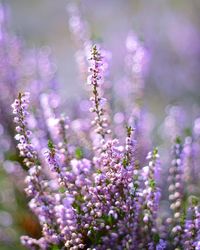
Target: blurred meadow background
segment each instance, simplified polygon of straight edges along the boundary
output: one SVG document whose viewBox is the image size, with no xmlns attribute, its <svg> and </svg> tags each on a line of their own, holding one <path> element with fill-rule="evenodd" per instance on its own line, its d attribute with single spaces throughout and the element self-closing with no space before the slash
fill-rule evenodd
<svg viewBox="0 0 200 250">
<path fill-rule="evenodd" d="M 147 89 L 145 94 L 147 98 L 146 100 L 151 101 L 151 106 L 154 111 L 163 113 L 164 107 L 170 103 L 183 103 L 191 108 L 199 99 L 199 93 L 198 89 L 199 85 L 200 41 L 200 19 L 199 15 L 200 5 L 199 1 L 176 0 L 166 1 L 154 0 L 150 1 L 140 0 L 136 1 L 132 0 L 128 0 L 122 1 L 118 0 L 100 1 L 85 0 L 81 1 L 81 12 L 88 23 L 93 37 L 103 42 L 105 48 L 111 51 L 113 59 L 111 63 L 112 72 L 110 77 L 120 78 L 121 69 L 123 66 L 125 54 L 125 41 L 127 35 L 131 29 L 143 40 L 150 53 L 151 60 L 146 82 Z M 78 92 L 83 89 L 77 78 L 77 71 L 74 58 L 74 54 L 76 49 L 70 36 L 66 6 L 67 1 L 61 0 L 59 2 L 51 0 L 34 1 L 18 0 L 7 0 L 6 2 L 10 8 L 10 28 L 16 33 L 20 35 L 28 47 L 34 47 L 49 46 L 51 50 L 58 69 L 58 75 L 64 97 L 76 97 Z"/>
<path fill-rule="evenodd" d="M 123 68 L 126 51 L 125 44 L 127 35 L 131 30 L 142 40 L 149 54 L 148 69 L 145 76 L 145 87 L 144 97 L 145 105 L 152 116 L 152 120 L 155 125 L 154 134 L 151 135 L 157 145 L 162 144 L 162 136 L 160 136 L 162 124 L 171 105 L 181 106 L 186 115 L 187 119 L 183 120 L 183 126 L 188 127 L 192 118 L 196 118 L 200 113 L 200 0 L 153 0 L 149 1 L 143 0 L 83 0 L 78 2 L 82 16 L 87 22 L 94 40 L 100 41 L 106 49 L 110 50 L 112 54 L 110 69 L 110 77 L 113 88 L 115 89 L 115 83 L 120 92 L 120 80 L 123 76 Z M 6 5 L 8 18 L 7 23 L 9 31 L 20 37 L 25 47 L 30 49 L 41 48 L 45 50 L 51 50 L 51 56 L 55 65 L 58 82 L 58 88 L 63 102 L 73 102 L 85 95 L 84 82 L 80 81 L 74 55 L 76 51 L 76 47 L 70 33 L 68 24 L 69 20 L 65 5 L 70 1 L 38 0 L 31 1 L 23 0 L 5 0 L 1 2 Z M 21 178 L 19 169 L 19 180 L 12 177 L 12 167 L 7 163 L 0 167 L 0 250 L 24 249 L 19 242 L 19 235 L 26 233 L 38 237 L 39 225 L 27 208 L 25 196 L 20 187 Z M 3 139 L 3 130 L 0 126 L 0 134 Z M 5 95 L 1 91 L 0 95 Z M 112 97 L 115 98 L 115 92 Z"/>
</svg>

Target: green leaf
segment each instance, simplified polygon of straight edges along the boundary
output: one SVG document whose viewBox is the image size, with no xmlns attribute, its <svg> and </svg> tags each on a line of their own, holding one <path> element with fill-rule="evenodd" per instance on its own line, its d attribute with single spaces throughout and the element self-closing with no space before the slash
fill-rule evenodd
<svg viewBox="0 0 200 250">
<path fill-rule="evenodd" d="M 181 144 L 181 139 L 178 135 L 175 140 L 176 145 L 177 144 Z"/>
<path fill-rule="evenodd" d="M 158 148 L 156 148 L 158 147 L 154 148 L 153 153 L 154 158 L 158 153 Z"/>
<path fill-rule="evenodd" d="M 101 174 L 103 172 L 99 169 L 98 168 L 96 172 L 98 173 L 96 174 Z"/>
<path fill-rule="evenodd" d="M 134 187 L 136 191 L 137 190 L 139 186 L 137 183 L 134 183 Z"/>
<path fill-rule="evenodd" d="M 113 216 L 112 215 L 108 215 L 104 214 L 102 217 L 103 220 L 104 218 L 105 223 L 111 225 L 112 226 L 114 224 L 115 220 Z"/>
<path fill-rule="evenodd" d="M 184 226 L 186 217 L 186 214 L 184 213 L 182 213 L 180 219 L 180 225 L 183 226 Z"/>
<path fill-rule="evenodd" d="M 109 185 L 111 183 L 109 179 L 106 179 L 106 185 Z"/>
<path fill-rule="evenodd" d="M 130 137 L 133 130 L 131 126 L 126 126 L 127 134 L 128 137 Z"/>
<path fill-rule="evenodd" d="M 154 234 L 153 236 L 153 240 L 155 243 L 159 243 L 160 238 L 159 234 Z"/>
<path fill-rule="evenodd" d="M 191 128 L 185 128 L 184 130 L 184 134 L 187 136 L 192 136 L 192 132 Z"/>
<path fill-rule="evenodd" d="M 156 185 L 155 180 L 154 179 L 150 179 L 149 182 L 149 186 L 154 189 Z"/>
<path fill-rule="evenodd" d="M 123 157 L 122 164 L 125 168 L 128 164 L 128 161 L 126 157 L 124 159 Z"/>
<path fill-rule="evenodd" d="M 48 142 L 48 147 L 50 150 L 54 149 L 54 145 L 52 141 L 52 140 L 49 139 Z"/>
<path fill-rule="evenodd" d="M 52 246 L 51 250 L 57 250 L 61 249 L 57 246 L 56 245 Z"/>
<path fill-rule="evenodd" d="M 76 212 L 79 214 L 81 214 L 81 209 L 80 205 L 78 205 L 75 201 L 72 205 L 75 210 L 76 208 Z"/>
<path fill-rule="evenodd" d="M 78 159 L 82 159 L 83 157 L 83 152 L 81 148 L 77 147 L 75 151 L 75 157 Z"/>
<path fill-rule="evenodd" d="M 64 193 L 66 190 L 66 188 L 64 187 L 60 187 L 59 190 L 60 193 Z"/>
<path fill-rule="evenodd" d="M 193 206 L 197 206 L 199 202 L 198 198 L 197 197 L 192 195 L 192 196 L 189 197 L 190 201 Z"/>
</svg>

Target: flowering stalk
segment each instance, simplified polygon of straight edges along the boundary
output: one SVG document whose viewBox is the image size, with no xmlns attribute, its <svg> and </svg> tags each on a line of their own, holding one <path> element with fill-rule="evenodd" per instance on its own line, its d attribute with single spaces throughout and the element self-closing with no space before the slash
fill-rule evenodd
<svg viewBox="0 0 200 250">
<path fill-rule="evenodd" d="M 182 231 L 183 231 L 184 217 L 184 212 L 183 207 L 184 209 L 183 192 L 183 180 L 182 176 L 183 172 L 183 165 L 182 156 L 183 158 L 182 149 L 183 149 L 180 138 L 178 136 L 173 147 L 173 155 L 174 159 L 172 161 L 172 165 L 169 170 L 170 175 L 169 176 L 170 185 L 169 188 L 170 195 L 169 196 L 169 200 L 171 203 L 170 207 L 172 211 L 173 218 L 169 222 L 172 224 L 173 228 L 172 227 L 173 242 L 174 246 L 180 246 Z"/>
<path fill-rule="evenodd" d="M 95 44 L 92 49 L 90 61 L 91 65 L 88 70 L 92 73 L 91 74 L 88 78 L 88 84 L 92 85 L 93 90 L 93 97 L 91 98 L 92 104 L 91 112 L 97 113 L 96 114 L 96 116 L 92 123 L 92 124 L 96 126 L 96 128 L 95 132 L 101 135 L 102 138 L 105 139 L 106 134 L 110 134 L 111 131 L 108 128 L 108 121 L 106 117 L 105 116 L 105 111 L 104 107 L 106 100 L 106 99 L 101 96 L 100 97 L 100 92 L 99 87 L 100 89 L 101 84 L 103 84 L 104 76 L 103 59 L 100 52 L 99 51 L 96 46 Z"/>
<path fill-rule="evenodd" d="M 30 137 L 31 132 L 27 128 L 27 122 L 29 98 L 29 93 L 19 93 L 18 97 L 12 105 L 14 115 L 16 115 L 14 119 L 18 126 L 16 128 L 17 132 L 16 139 L 19 140 L 18 147 L 21 156 L 24 157 L 24 162 L 29 169 L 28 172 L 29 174 L 26 179 L 27 187 L 25 191 L 31 199 L 29 206 L 39 218 L 41 224 L 43 228 L 43 233 L 46 237 L 47 243 L 58 243 L 59 241 L 58 237 L 54 229 L 53 222 L 53 214 L 52 216 L 53 202 L 52 197 L 44 190 L 47 185 L 43 179 L 43 178 L 36 151 L 34 149 L 33 145 L 31 144 Z M 26 238 L 22 238 L 22 242 L 26 245 L 35 245 L 36 241 L 28 240 L 27 242 Z M 40 243 L 38 240 L 38 246 Z"/>
<path fill-rule="evenodd" d="M 51 171 L 57 173 L 58 177 L 58 180 L 61 187 L 67 187 L 68 184 L 67 183 L 68 181 L 66 176 L 65 175 L 64 171 L 62 169 L 61 162 L 60 164 L 59 156 L 56 149 L 55 148 L 54 144 L 49 139 L 48 146 L 48 152 L 47 150 L 46 155 L 47 161 L 50 167 Z"/>
<path fill-rule="evenodd" d="M 192 192 L 193 194 L 197 194 L 196 185 L 197 184 L 195 180 L 196 179 L 195 174 L 196 151 L 195 139 L 191 136 L 187 136 L 185 139 L 183 147 L 183 179 L 185 187 L 185 191 L 184 189 L 185 196 L 186 196 Z"/>
<path fill-rule="evenodd" d="M 191 197 L 191 204 L 188 210 L 188 216 L 191 218 L 187 218 L 185 222 L 185 225 L 183 237 L 183 244 L 186 250 L 187 249 L 194 250 L 199 249 L 200 245 L 200 208 L 198 200 L 196 197 Z"/>
<path fill-rule="evenodd" d="M 200 119 L 199 117 L 194 121 L 194 125 L 192 130 L 193 138 L 194 138 L 193 145 L 193 153 L 194 157 L 193 168 L 193 183 L 197 185 L 198 185 L 200 177 L 199 169 L 200 163 L 200 157 L 199 153 L 200 149 Z M 195 193 L 199 195 L 199 191 L 195 192 Z"/>
<path fill-rule="evenodd" d="M 127 126 L 126 129 L 127 129 L 127 133 L 125 149 L 126 151 L 124 159 L 124 166 L 129 165 L 134 165 L 135 161 L 135 148 L 136 142 L 134 138 L 134 131 L 131 126 Z"/>
<path fill-rule="evenodd" d="M 19 150 L 21 156 L 24 157 L 24 162 L 27 167 L 30 167 L 36 164 L 37 158 L 36 152 L 33 147 L 33 146 L 30 141 L 30 137 L 31 133 L 27 128 L 27 120 L 26 120 L 29 113 L 27 112 L 29 101 L 29 96 L 30 94 L 26 92 L 27 93 L 19 93 L 18 97 L 12 105 L 13 110 L 13 114 L 17 115 L 14 119 L 14 121 L 17 125 L 16 130 L 18 133 L 15 137 L 15 139 L 19 141 L 18 146 L 17 146 Z"/>
<path fill-rule="evenodd" d="M 58 144 L 59 150 L 62 155 L 64 155 L 64 161 L 66 165 L 70 160 L 72 158 L 71 154 L 69 150 L 68 138 L 68 134 L 67 134 L 69 130 L 69 119 L 63 115 L 58 119 L 58 127 L 59 125 L 58 133 L 60 138 L 60 142 Z"/>
<path fill-rule="evenodd" d="M 144 167 L 142 171 L 142 174 L 144 182 L 143 199 L 144 199 L 143 204 L 143 212 L 142 210 L 143 215 L 144 229 L 143 227 L 144 233 L 147 233 L 147 238 L 149 243 L 150 249 L 155 249 L 152 247 L 156 245 L 156 239 L 158 232 L 156 222 L 158 209 L 160 196 L 160 192 L 156 185 L 156 176 L 158 175 L 159 167 L 159 159 L 158 150 L 154 148 L 154 151 L 149 153 L 147 157 L 148 158 L 149 162 L 148 166 Z"/>
</svg>

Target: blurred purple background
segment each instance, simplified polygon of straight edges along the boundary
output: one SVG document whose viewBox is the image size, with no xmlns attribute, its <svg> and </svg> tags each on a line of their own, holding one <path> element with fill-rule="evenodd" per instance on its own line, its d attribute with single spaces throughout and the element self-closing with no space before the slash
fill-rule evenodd
<svg viewBox="0 0 200 250">
<path fill-rule="evenodd" d="M 165 106 L 170 103 L 179 103 L 191 109 L 196 109 L 196 103 L 200 101 L 200 82 L 200 73 L 199 69 L 200 63 L 200 18 L 199 16 L 200 4 L 199 0 L 193 1 L 182 0 L 166 1 L 154 0 L 150 1 L 140 0 L 128 0 L 124 1 L 120 0 L 103 0 L 99 1 L 95 0 L 80 1 L 82 13 L 89 24 L 94 37 L 102 40 L 106 48 L 112 51 L 113 57 L 111 76 L 116 82 L 123 74 L 120 69 L 123 67 L 125 52 L 125 47 L 124 45 L 127 34 L 130 30 L 134 30 L 144 42 L 150 52 L 151 60 L 149 71 L 146 82 L 146 96 L 147 104 L 154 113 L 162 114 Z M 75 47 L 69 33 L 66 6 L 67 1 L 39 0 L 30 1 L 22 0 L 9 0 L 5 1 L 9 5 L 12 18 L 10 24 L 11 28 L 22 36 L 29 47 L 50 46 L 56 63 L 58 68 L 58 74 L 61 84 L 65 91 L 62 91 L 64 97 L 75 97 L 81 91 L 81 83 L 78 83 L 77 70 L 74 59 Z"/>
</svg>

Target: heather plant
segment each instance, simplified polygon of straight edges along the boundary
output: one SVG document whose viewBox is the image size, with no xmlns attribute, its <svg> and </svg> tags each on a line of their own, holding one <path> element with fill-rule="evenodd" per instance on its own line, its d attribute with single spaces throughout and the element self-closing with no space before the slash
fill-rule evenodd
<svg viewBox="0 0 200 250">
<path fill-rule="evenodd" d="M 88 101 L 84 100 L 77 104 L 72 116 L 68 117 L 60 111 L 59 98 L 55 89 L 56 79 L 54 69 L 47 50 L 39 51 L 28 51 L 23 48 L 19 40 L 10 36 L 5 29 L 3 10 L 1 16 L 1 54 L 7 52 L 9 56 L 6 61 L 4 55 L 0 59 L 2 70 L 1 81 L 7 83 L 0 86 L 5 95 L 0 97 L 1 121 L 2 127 L 6 132 L 2 133 L 2 142 L 10 142 L 11 148 L 15 149 L 17 143 L 17 151 L 20 157 L 10 158 L 6 155 L 14 151 L 10 149 L 2 151 L 2 161 L 5 169 L 10 170 L 21 190 L 23 186 L 22 178 L 25 178 L 25 192 L 27 196 L 29 207 L 40 223 L 37 227 L 41 235 L 35 238 L 30 234 L 21 237 L 21 243 L 28 249 L 75 249 L 151 249 L 200 249 L 200 231 L 199 184 L 200 120 L 196 119 L 190 131 L 184 137 L 183 115 L 182 108 L 176 107 L 170 109 L 165 120 L 163 139 L 169 146 L 169 140 L 172 145 L 171 155 L 166 150 L 159 156 L 160 148 L 153 148 L 150 135 L 152 131 L 149 112 L 144 108 L 145 72 L 149 59 L 148 51 L 134 33 L 128 34 L 126 42 L 126 49 L 127 53 L 124 64 L 124 77 L 115 86 L 113 90 L 118 98 L 118 104 L 113 107 L 115 96 L 111 96 L 110 92 L 112 84 L 109 78 L 109 62 L 111 58 L 110 52 L 103 49 L 99 44 L 93 45 L 88 25 L 79 12 L 75 5 L 70 5 L 68 9 L 70 17 L 70 28 L 77 45 L 76 61 L 79 67 L 80 77 L 90 91 Z M 5 112 L 10 105 L 13 96 L 17 97 L 12 105 L 14 117 L 14 123 L 10 122 L 12 112 Z M 14 126 L 16 133 L 14 141 Z M 11 98 L 7 93 L 12 93 Z M 169 173 L 165 173 L 165 168 Z"/>
<path fill-rule="evenodd" d="M 73 120 L 63 117 L 52 117 L 56 120 L 51 127 L 53 135 L 49 141 L 42 158 L 39 153 L 38 147 L 35 143 L 35 135 L 31 133 L 28 118 L 30 114 L 30 96 L 28 92 L 19 93 L 18 97 L 12 105 L 17 133 L 15 137 L 18 142 L 17 146 L 24 163 L 28 170 L 26 180 L 26 193 L 30 200 L 29 207 L 38 218 L 42 229 L 42 238 L 34 239 L 28 236 L 21 236 L 21 243 L 29 249 L 180 249 L 199 249 L 200 239 L 200 215 L 198 198 L 191 196 L 186 187 L 189 180 L 183 176 L 191 177 L 188 168 L 195 170 L 198 160 L 199 134 L 198 119 L 195 123 L 194 132 L 182 143 L 180 136 L 174 139 L 169 170 L 169 205 L 172 213 L 164 218 L 160 217 L 159 205 L 162 198 L 162 191 L 158 182 L 163 163 L 156 148 L 149 152 L 145 159 L 140 160 L 137 153 L 138 145 L 137 137 L 138 129 L 134 128 L 135 123 L 131 123 L 132 119 L 122 128 L 125 132 L 124 140 L 117 138 L 111 116 L 106 108 L 106 99 L 103 95 L 105 81 L 106 69 L 103 62 L 108 63 L 101 53 L 99 46 L 93 45 L 89 57 L 88 78 L 87 82 L 91 88 L 90 107 L 88 111 L 88 117 L 80 119 L 80 124 L 90 121 L 87 131 L 87 139 L 92 147 L 87 147 L 80 138 L 81 134 L 74 134 Z M 46 163 L 49 167 L 49 172 L 46 168 Z M 198 150 L 193 152 L 192 148 Z M 46 157 L 46 162 L 42 161 Z"/>
</svg>

